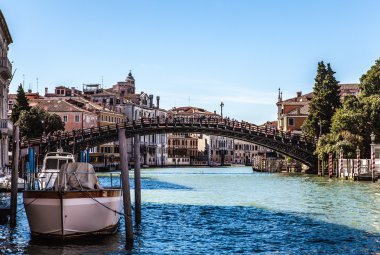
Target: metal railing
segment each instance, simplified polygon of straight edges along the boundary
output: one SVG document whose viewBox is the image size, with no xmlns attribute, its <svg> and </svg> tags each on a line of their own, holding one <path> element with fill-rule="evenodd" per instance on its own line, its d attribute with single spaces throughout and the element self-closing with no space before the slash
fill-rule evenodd
<svg viewBox="0 0 380 255">
<path fill-rule="evenodd" d="M 343 178 L 353 178 L 356 176 L 358 176 L 366 174 L 371 174 L 372 172 L 372 164 L 371 159 L 359 159 L 359 161 L 356 159 L 337 159 L 338 165 L 337 164 L 337 169 L 338 173 L 337 176 Z M 375 173 L 376 175 L 380 175 L 380 159 L 375 159 Z"/>
<path fill-rule="evenodd" d="M 279 140 L 287 139 L 296 143 L 299 142 L 315 145 L 316 143 L 315 139 L 301 134 L 297 134 L 281 131 L 271 128 L 268 126 L 259 126 L 246 122 L 230 121 L 232 120 L 217 118 L 210 119 L 204 118 L 178 118 L 170 119 L 142 118 L 141 120 L 126 122 L 118 124 L 113 124 L 106 126 L 85 129 L 69 132 L 65 132 L 55 135 L 31 139 L 27 141 L 23 141 L 23 146 L 26 147 L 28 143 L 32 145 L 38 144 L 42 141 L 45 142 L 46 140 L 53 141 L 64 139 L 71 139 L 76 136 L 77 142 L 81 140 L 81 138 L 91 135 L 96 136 L 102 133 L 113 131 L 117 131 L 119 128 L 134 129 L 150 127 L 150 128 L 177 127 L 203 127 L 209 129 L 222 129 L 244 133 L 252 133 L 254 132 L 260 135 L 264 135 Z"/>
<path fill-rule="evenodd" d="M 25 184 L 25 190 L 35 190 L 40 191 L 55 190 L 56 183 L 60 183 L 59 177 L 60 179 L 59 171 L 53 171 L 49 172 L 26 173 L 24 177 L 26 181 Z M 121 188 L 121 173 L 93 173 L 75 172 L 70 174 L 66 173 L 64 178 L 73 178 L 77 180 L 80 186 L 81 184 L 77 178 L 77 174 L 84 174 L 88 175 L 93 174 L 97 175 L 99 184 L 101 189 L 113 189 L 117 188 L 117 189 Z"/>
</svg>

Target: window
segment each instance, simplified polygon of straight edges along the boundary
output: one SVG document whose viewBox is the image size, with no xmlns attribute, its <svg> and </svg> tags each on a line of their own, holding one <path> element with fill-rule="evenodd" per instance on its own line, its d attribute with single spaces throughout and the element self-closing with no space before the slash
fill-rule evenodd
<svg viewBox="0 0 380 255">
<path fill-rule="evenodd" d="M 68 117 L 69 116 L 65 115 L 63 117 L 63 122 L 66 123 L 68 122 Z"/>
<path fill-rule="evenodd" d="M 289 126 L 293 126 L 294 124 L 294 119 L 293 118 L 289 118 L 288 120 L 288 124 Z"/>
<path fill-rule="evenodd" d="M 75 115 L 75 122 L 80 122 L 80 116 L 79 115 Z"/>
</svg>

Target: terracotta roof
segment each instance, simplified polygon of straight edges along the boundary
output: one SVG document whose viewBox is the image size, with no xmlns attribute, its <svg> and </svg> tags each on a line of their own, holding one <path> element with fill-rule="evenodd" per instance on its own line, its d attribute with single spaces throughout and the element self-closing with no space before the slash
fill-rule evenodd
<svg viewBox="0 0 380 255">
<path fill-rule="evenodd" d="M 192 115 L 196 114 L 201 115 L 219 115 L 201 108 L 189 106 L 185 106 L 187 107 L 176 107 L 171 109 L 170 112 L 175 115 Z"/>
<path fill-rule="evenodd" d="M 49 112 L 89 112 L 87 111 L 67 102 L 68 101 L 62 100 L 57 100 L 51 99 L 47 100 L 41 99 L 37 99 L 33 100 L 30 100 L 30 106 L 37 106 Z"/>
<path fill-rule="evenodd" d="M 359 90 L 359 84 L 354 83 L 352 84 L 338 84 L 340 85 L 342 89 L 355 89 Z"/>
<path fill-rule="evenodd" d="M 313 97 L 313 92 L 311 92 L 306 94 L 305 94 L 300 97 L 295 97 L 284 100 L 281 102 L 279 102 L 280 104 L 287 103 L 285 104 L 289 103 L 293 104 L 298 102 L 302 102 L 301 104 L 307 101 L 310 101 Z M 349 84 L 339 84 L 342 90 L 355 90 L 359 91 L 359 84 L 353 83 Z"/>
<path fill-rule="evenodd" d="M 8 99 L 16 99 L 17 98 L 17 94 L 8 94 Z"/>
<path fill-rule="evenodd" d="M 309 111 L 309 104 L 306 104 L 304 105 L 300 108 L 295 109 L 287 113 L 286 115 L 308 115 Z"/>
<path fill-rule="evenodd" d="M 301 102 L 303 103 L 308 101 L 312 99 L 313 97 L 313 92 L 311 92 L 306 94 L 299 96 L 301 97 L 295 97 L 285 100 L 280 103 L 282 103 L 286 102 L 286 103 L 290 102 L 294 103 L 295 102 Z"/>
<path fill-rule="evenodd" d="M 106 90 L 101 91 L 103 92 L 92 94 L 91 97 L 95 97 L 100 96 L 98 97 L 105 96 L 117 96 L 117 94 Z"/>
</svg>

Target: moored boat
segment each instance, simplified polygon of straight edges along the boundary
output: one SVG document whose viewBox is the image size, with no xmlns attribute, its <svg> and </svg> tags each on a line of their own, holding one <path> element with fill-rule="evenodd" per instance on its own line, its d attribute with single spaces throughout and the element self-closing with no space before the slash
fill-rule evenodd
<svg viewBox="0 0 380 255">
<path fill-rule="evenodd" d="M 1 176 L 0 177 L 0 191 L 10 191 L 11 189 L 11 175 L 9 174 L 5 174 Z M 17 186 L 18 190 L 23 190 L 25 186 L 25 180 L 21 178 L 18 177 L 18 181 Z"/>
<path fill-rule="evenodd" d="M 57 174 L 60 170 L 61 166 L 66 163 L 76 162 L 74 156 L 70 153 L 64 152 L 61 150 L 56 151 L 58 152 L 50 152 L 45 155 L 43 162 L 42 168 L 40 173 L 38 174 L 39 186 L 40 189 L 49 189 L 53 187 Z"/>
<path fill-rule="evenodd" d="M 68 238 L 88 235 L 109 234 L 116 231 L 119 223 L 122 205 L 122 192 L 120 188 L 102 188 L 92 166 L 87 163 L 65 163 L 57 173 L 48 173 L 56 175 L 53 188 L 48 189 L 39 187 L 39 190 L 27 190 L 23 191 L 24 205 L 32 235 L 39 236 L 46 236 L 58 238 Z"/>
</svg>

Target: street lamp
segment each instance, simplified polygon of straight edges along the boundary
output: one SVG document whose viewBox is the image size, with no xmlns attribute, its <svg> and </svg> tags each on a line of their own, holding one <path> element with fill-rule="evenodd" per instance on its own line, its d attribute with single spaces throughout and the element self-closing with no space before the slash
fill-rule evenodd
<svg viewBox="0 0 380 255">
<path fill-rule="evenodd" d="M 322 122 L 320 119 L 318 123 L 319 125 L 319 137 L 321 137 L 322 133 Z"/>
<path fill-rule="evenodd" d="M 372 170 L 372 180 L 374 183 L 375 179 L 375 142 L 376 136 L 372 131 L 370 135 L 371 141 L 371 154 Z"/>
<path fill-rule="evenodd" d="M 220 105 L 221 109 L 221 116 L 223 119 L 223 110 L 224 104 L 222 101 Z"/>
<path fill-rule="evenodd" d="M 45 133 L 44 120 L 42 120 L 41 123 L 42 123 L 42 127 L 43 131 L 42 136 L 45 137 Z"/>
<path fill-rule="evenodd" d="M 356 150 L 357 162 L 357 176 L 359 176 L 361 167 L 360 151 L 360 149 L 358 145 Z"/>
</svg>

